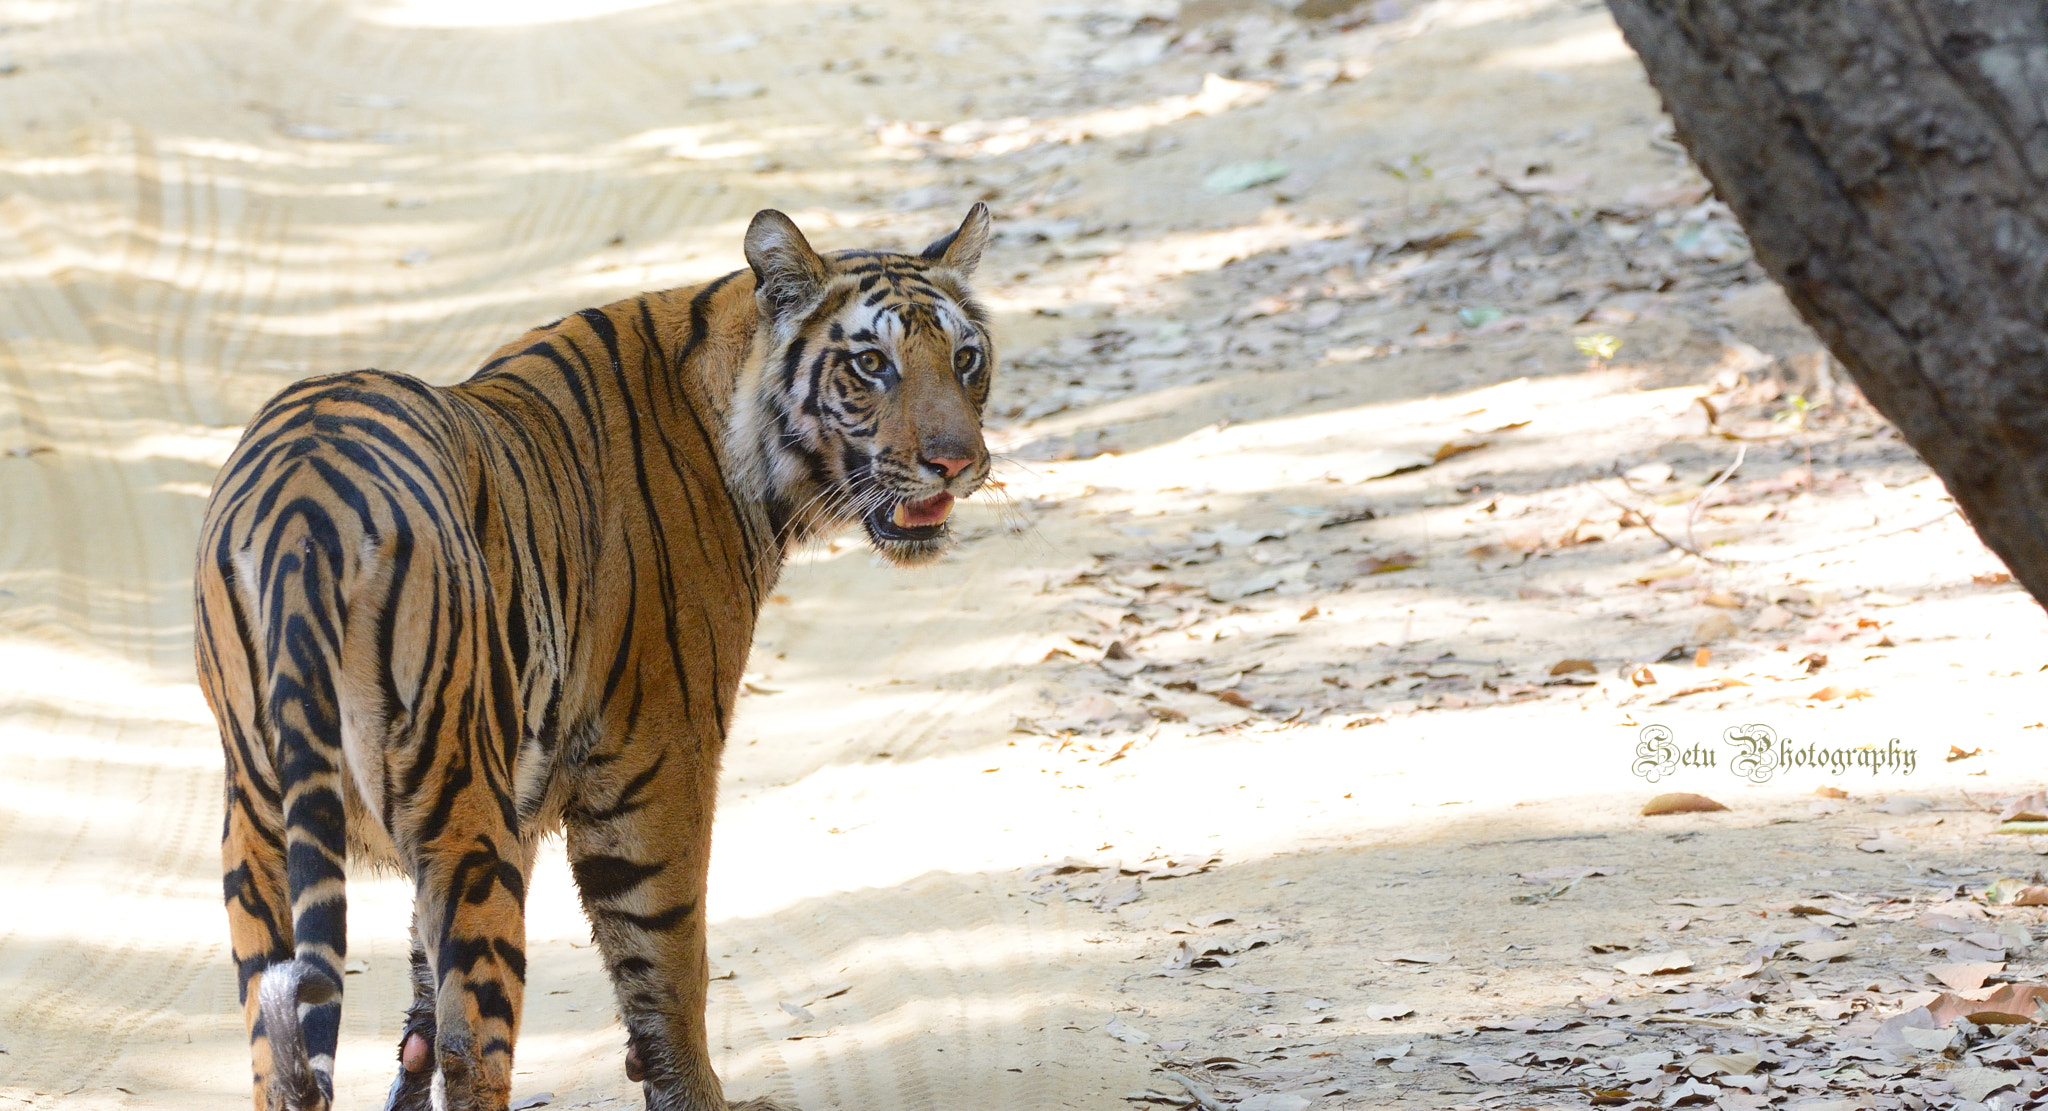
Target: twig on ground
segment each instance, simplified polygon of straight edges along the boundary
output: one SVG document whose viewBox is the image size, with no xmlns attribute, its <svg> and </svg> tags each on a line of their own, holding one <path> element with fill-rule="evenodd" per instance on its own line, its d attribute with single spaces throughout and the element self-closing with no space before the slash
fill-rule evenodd
<svg viewBox="0 0 2048 1111">
<path fill-rule="evenodd" d="M 1589 484 L 1592 489 L 1610 503 L 1635 517 L 1647 531 L 1670 547 L 1696 557 L 1711 561 L 1713 557 L 1708 556 L 1691 546 L 1665 534 L 1657 528 L 1648 514 L 1614 498 L 1597 485 Z M 1626 478 L 1623 485 L 1627 485 Z"/>
<path fill-rule="evenodd" d="M 1686 542 L 1681 542 L 1658 529 L 1653 522 L 1650 514 L 1617 500 L 1595 484 L 1592 489 L 1610 503 L 1632 515 L 1654 536 L 1672 548 L 1710 562 L 1730 562 L 1706 554 L 1700 547 L 1694 535 L 1694 525 L 1707 497 L 1730 478 L 1742 464 L 1746 456 L 1746 445 L 1738 445 L 1738 451 L 1732 463 L 1692 499 L 1686 522 Z M 1622 484 L 1633 493 L 1637 492 L 1625 476 L 1621 476 Z"/>
<path fill-rule="evenodd" d="M 1731 477 L 1742 464 L 1746 456 L 1746 444 L 1739 444 L 1735 459 L 1718 477 L 1711 482 L 1692 501 L 1686 521 L 1686 535 L 1691 547 L 1687 550 L 1699 555 L 1699 547 L 1694 531 L 1697 518 L 1704 506 L 1707 498 Z"/>
<path fill-rule="evenodd" d="M 1906 524 L 1856 536 L 1836 542 L 1808 547 L 1802 547 L 1786 552 L 1768 555 L 1748 556 L 1712 556 L 1716 561 L 1731 564 L 1760 564 L 1784 561 L 1838 550 L 1868 541 L 1918 530 L 1939 523 L 1956 512 L 1956 506 L 1950 505 L 1932 516 Z"/>
<path fill-rule="evenodd" d="M 1179 1082 L 1205 1111 L 1224 1111 L 1223 1106 L 1214 1095 L 1199 1083 L 1181 1074 L 1168 1069 L 1160 1070 L 1168 1077 Z"/>
</svg>

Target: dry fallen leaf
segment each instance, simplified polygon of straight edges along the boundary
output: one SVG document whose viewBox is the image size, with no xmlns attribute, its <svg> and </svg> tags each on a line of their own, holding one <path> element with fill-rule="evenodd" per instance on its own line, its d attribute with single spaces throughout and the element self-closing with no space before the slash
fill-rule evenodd
<svg viewBox="0 0 2048 1111">
<path fill-rule="evenodd" d="M 1980 1013 L 1989 1012 L 2012 1015 L 2041 1015 L 2043 1006 L 2048 1006 L 2048 984 L 2004 984 L 1987 993 L 1970 992 L 1983 998 L 1970 999 L 1954 993 L 1944 993 L 1926 1006 L 1935 1024 L 1946 1028 L 1957 1019 Z M 2037 1017 L 2030 1021 L 2042 1021 Z"/>
<path fill-rule="evenodd" d="M 1112 1017 L 1104 1028 L 1104 1032 L 1115 1039 L 1130 1044 L 1143 1044 L 1150 1040 L 1149 1034 L 1137 1028 L 1124 1023 L 1120 1017 Z"/>
<path fill-rule="evenodd" d="M 1969 1021 L 1978 1025 L 2030 1025 L 2033 1020 L 2021 1015 L 1996 1011 L 1975 1012 L 1965 1016 Z"/>
<path fill-rule="evenodd" d="M 1726 613 L 1714 613 L 1709 615 L 1695 627 L 1694 640 L 1705 643 L 1721 640 L 1733 635 L 1737 630 L 1736 622 Z M 1706 667 L 1705 661 L 1699 661 L 1696 666 Z M 1707 649 L 1701 649 L 1702 656 L 1706 653 Z"/>
<path fill-rule="evenodd" d="M 1450 458 L 1490 446 L 1490 441 L 1481 441 L 1460 443 L 1452 440 L 1441 445 L 1434 454 L 1434 462 L 1442 462 Z"/>
<path fill-rule="evenodd" d="M 1806 696 L 1808 700 L 1818 701 L 1857 700 L 1871 697 L 1872 692 L 1863 688 L 1851 688 L 1839 685 L 1831 684 L 1813 692 Z"/>
<path fill-rule="evenodd" d="M 1755 1053 L 1722 1054 L 1703 1055 L 1688 1063 L 1684 1071 L 1696 1077 L 1708 1077 L 1718 1075 L 1750 1075 L 1762 1061 L 1762 1057 Z"/>
<path fill-rule="evenodd" d="M 1824 785 L 1816 788 L 1813 792 L 1814 795 L 1834 799 L 1847 799 L 1851 797 L 1848 792 L 1839 788 Z"/>
<path fill-rule="evenodd" d="M 1684 971 L 1692 967 L 1692 958 L 1683 950 L 1670 952 L 1645 954 L 1614 965 L 1615 970 L 1632 975 L 1653 975 Z"/>
<path fill-rule="evenodd" d="M 1520 1079 L 1530 1071 L 1525 1067 L 1503 1063 L 1485 1062 L 1471 1062 L 1465 1067 L 1478 1082 L 1491 1085 L 1504 1083 Z M 1240 1109 L 1246 1105 L 1240 1104 Z"/>
<path fill-rule="evenodd" d="M 1958 1034 L 1954 1031 L 1946 1028 L 1934 1029 L 1906 1026 L 1898 1030 L 1901 1039 L 1909 1045 L 1925 1052 L 1942 1052 L 1956 1042 Z"/>
<path fill-rule="evenodd" d="M 1998 818 L 1999 822 L 2018 821 L 2039 822 L 2048 820 L 2048 795 L 2040 791 L 2011 799 L 2001 810 Z"/>
<path fill-rule="evenodd" d="M 1933 965 L 1926 971 L 1943 984 L 1958 992 L 1973 992 L 1982 987 L 1987 977 L 2004 969 L 2005 961 L 1984 961 Z"/>
<path fill-rule="evenodd" d="M 1374 575 L 1395 572 L 1414 568 L 1419 562 L 1418 558 L 1410 553 L 1400 552 L 1386 557 L 1370 557 L 1360 562 L 1359 569 L 1363 574 Z"/>
<path fill-rule="evenodd" d="M 1815 941 L 1797 945 L 1788 950 L 1790 955 L 1815 963 L 1823 963 L 1838 959 L 1851 953 L 1856 947 L 1853 941 L 1842 940 L 1840 941 Z"/>
<path fill-rule="evenodd" d="M 1948 763 L 1952 763 L 1978 756 L 1982 754 L 1982 747 L 1974 748 L 1967 751 L 1958 746 L 1952 744 L 1944 760 Z"/>
<path fill-rule="evenodd" d="M 1640 812 L 1641 816 L 1654 816 L 1679 813 L 1725 811 L 1728 807 L 1703 795 L 1685 792 L 1674 792 L 1657 796 L 1646 803 Z"/>
<path fill-rule="evenodd" d="M 1639 665 L 1627 673 L 1627 677 L 1634 686 L 1639 687 L 1656 684 L 1657 678 L 1647 665 Z"/>
<path fill-rule="evenodd" d="M 1994 1092 L 2017 1085 L 2023 1078 L 2019 1072 L 1987 1067 L 1963 1067 L 1951 1070 L 1942 1077 L 1953 1086 L 1956 1094 L 1968 1101 L 1981 1104 Z"/>
<path fill-rule="evenodd" d="M 1790 611 L 1780 606 L 1773 604 L 1761 611 L 1755 619 L 1750 622 L 1749 629 L 1758 632 L 1768 632 L 1783 629 L 1793 622 L 1794 616 Z"/>
<path fill-rule="evenodd" d="M 1571 658 L 1560 661 L 1552 666 L 1549 672 L 1552 677 L 1581 672 L 1592 673 L 1597 671 L 1596 665 L 1589 659 Z"/>
</svg>

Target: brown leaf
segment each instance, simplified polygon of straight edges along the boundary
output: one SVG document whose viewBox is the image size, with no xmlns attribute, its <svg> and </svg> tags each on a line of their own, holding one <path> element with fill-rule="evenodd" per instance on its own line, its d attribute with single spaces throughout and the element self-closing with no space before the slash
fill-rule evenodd
<svg viewBox="0 0 2048 1111">
<path fill-rule="evenodd" d="M 1628 678 L 1634 686 L 1639 687 L 1656 684 L 1657 681 L 1653 672 L 1646 666 L 1639 665 L 1628 673 Z"/>
<path fill-rule="evenodd" d="M 2014 798 L 2003 807 L 1998 818 L 1999 822 L 2014 821 L 2048 821 L 2048 795 L 2040 791 Z"/>
<path fill-rule="evenodd" d="M 1750 685 L 1741 680 L 1725 676 L 1700 684 L 1692 685 L 1673 691 L 1653 705 L 1659 705 L 1680 698 L 1698 694 L 1715 692 Z"/>
<path fill-rule="evenodd" d="M 2048 1003 L 2048 984 L 2003 984 L 1979 999 L 1968 999 L 1954 993 L 1945 993 L 1926 1006 L 1938 1027 L 1947 1027 L 1957 1019 L 1988 1011 L 2012 1015 L 2038 1014 L 2041 1006 Z"/>
<path fill-rule="evenodd" d="M 1305 622 L 1318 616 L 1321 612 L 1318 606 L 1312 605 L 1297 618 L 1297 622 Z"/>
<path fill-rule="evenodd" d="M 1482 441 L 1461 443 L 1454 441 L 1448 441 L 1441 445 L 1434 454 L 1434 461 L 1439 463 L 1448 459 L 1467 453 L 1491 446 L 1491 441 Z"/>
<path fill-rule="evenodd" d="M 1982 751 L 1981 747 L 1971 749 L 1967 751 L 1953 744 L 1949 747 L 1949 751 L 1943 760 L 1949 764 L 1981 755 Z"/>
<path fill-rule="evenodd" d="M 1253 704 L 1251 700 L 1239 692 L 1232 690 L 1224 690 L 1215 693 L 1215 697 L 1219 700 L 1234 706 L 1249 709 Z"/>
<path fill-rule="evenodd" d="M 2010 1012 L 1990 1011 L 1981 1011 L 1964 1016 L 1971 1022 L 1980 1025 L 2030 1025 L 2034 1020 Z"/>
<path fill-rule="evenodd" d="M 1827 702 L 1846 699 L 1857 700 L 1871 697 L 1872 692 L 1864 688 L 1852 688 L 1835 684 L 1831 684 L 1813 692 L 1806 696 L 1808 700 Z"/>
<path fill-rule="evenodd" d="M 1590 660 L 1578 658 L 1568 658 L 1553 665 L 1549 672 L 1550 676 L 1557 676 L 1580 672 L 1592 673 L 1597 671 L 1596 665 Z"/>
<path fill-rule="evenodd" d="M 1646 803 L 1639 813 L 1644 816 L 1654 816 L 1679 813 L 1723 811 L 1728 809 L 1725 805 L 1700 794 L 1684 792 L 1674 792 L 1657 796 Z"/>
<path fill-rule="evenodd" d="M 2020 906 L 2048 906 L 2048 886 L 2030 885 L 2021 889 L 2011 901 L 2011 905 Z"/>
<path fill-rule="evenodd" d="M 1972 575 L 1972 582 L 1981 586 L 2003 585 L 2012 581 L 2011 573 L 2001 571 L 1997 571 Z"/>
<path fill-rule="evenodd" d="M 1712 613 L 1697 625 L 1694 634 L 1694 639 L 1703 643 L 1717 641 L 1733 635 L 1738 629 L 1734 621 L 1727 613 Z M 1705 662 L 1697 662 L 1696 666 L 1706 667 Z M 1699 653 L 1704 656 L 1708 650 L 1702 648 Z"/>
<path fill-rule="evenodd" d="M 1797 662 L 1803 665 L 1808 674 L 1813 674 L 1826 667 L 1829 661 L 1828 655 L 1819 653 L 1810 653 Z"/>
<path fill-rule="evenodd" d="M 1410 553 L 1400 552 L 1386 557 L 1371 557 L 1361 561 L 1359 566 L 1362 573 L 1372 575 L 1387 573 L 1411 569 L 1417 565 L 1418 558 Z"/>
<path fill-rule="evenodd" d="M 1708 666 L 1710 662 L 1712 653 L 1710 649 L 1702 647 L 1695 652 L 1694 659 L 1694 666 L 1698 668 L 1704 668 Z"/>
<path fill-rule="evenodd" d="M 1822 786 L 1816 788 L 1813 793 L 1817 796 L 1834 799 L 1847 799 L 1851 797 L 1847 791 L 1831 786 Z"/>
</svg>

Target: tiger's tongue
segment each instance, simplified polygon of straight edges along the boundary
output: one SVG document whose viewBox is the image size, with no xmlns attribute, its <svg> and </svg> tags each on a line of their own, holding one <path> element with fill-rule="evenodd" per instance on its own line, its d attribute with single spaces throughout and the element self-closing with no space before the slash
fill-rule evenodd
<svg viewBox="0 0 2048 1111">
<path fill-rule="evenodd" d="M 898 503 L 892 515 L 894 523 L 900 527 L 930 527 L 944 522 L 949 515 L 954 499 L 950 494 L 941 493 L 930 498 L 914 502 Z"/>
</svg>

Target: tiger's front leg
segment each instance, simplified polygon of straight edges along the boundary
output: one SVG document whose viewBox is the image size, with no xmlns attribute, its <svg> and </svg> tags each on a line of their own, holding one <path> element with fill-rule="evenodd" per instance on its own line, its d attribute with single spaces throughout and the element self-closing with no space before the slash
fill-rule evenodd
<svg viewBox="0 0 2048 1111">
<path fill-rule="evenodd" d="M 720 1084 L 711 1066 L 705 1024 L 708 972 L 703 908 L 717 772 L 715 742 L 697 750 L 682 738 L 667 744 L 652 740 L 625 743 L 587 764 L 567 818 L 567 850 L 575 881 L 613 984 L 629 1039 L 628 1076 L 641 1082 L 649 1111 L 727 1111 Z"/>
</svg>

